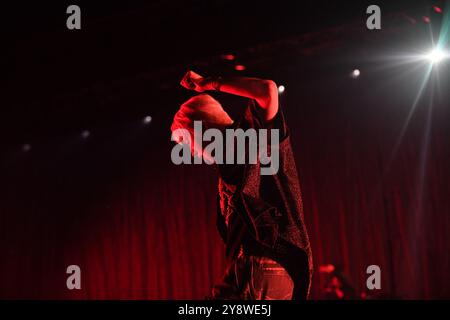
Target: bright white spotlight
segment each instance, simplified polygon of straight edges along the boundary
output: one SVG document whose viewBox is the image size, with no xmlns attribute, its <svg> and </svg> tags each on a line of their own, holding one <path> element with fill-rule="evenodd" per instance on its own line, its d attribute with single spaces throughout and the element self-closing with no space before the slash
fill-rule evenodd
<svg viewBox="0 0 450 320">
<path fill-rule="evenodd" d="M 278 88 L 278 92 L 281 94 L 285 91 L 285 87 L 282 85 L 281 84 Z"/>
<path fill-rule="evenodd" d="M 361 73 L 359 69 L 356 69 L 351 72 L 351 77 L 355 79 L 359 77 Z"/>
<path fill-rule="evenodd" d="M 145 116 L 147 117 L 144 117 L 143 122 L 145 125 L 146 123 L 146 125 L 151 123 L 152 119 L 152 117 L 150 116 Z"/>
<path fill-rule="evenodd" d="M 432 64 L 436 64 L 440 62 L 444 59 L 446 58 L 446 53 L 440 49 L 438 48 L 436 48 L 426 55 L 426 57 Z"/>
</svg>

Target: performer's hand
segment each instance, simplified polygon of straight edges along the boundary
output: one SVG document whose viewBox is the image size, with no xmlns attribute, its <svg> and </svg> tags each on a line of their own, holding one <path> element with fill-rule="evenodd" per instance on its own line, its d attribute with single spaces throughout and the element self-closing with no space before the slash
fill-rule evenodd
<svg viewBox="0 0 450 320">
<path fill-rule="evenodd" d="M 187 89 L 192 90 L 194 90 L 198 92 L 202 92 L 206 90 L 213 90 L 213 84 L 210 78 L 206 78 L 192 71 L 188 71 L 182 79 L 180 84 Z"/>
</svg>

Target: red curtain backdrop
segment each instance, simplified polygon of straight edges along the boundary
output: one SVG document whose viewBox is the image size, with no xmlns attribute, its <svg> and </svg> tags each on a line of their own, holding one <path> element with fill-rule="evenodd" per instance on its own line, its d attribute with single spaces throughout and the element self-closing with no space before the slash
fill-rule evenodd
<svg viewBox="0 0 450 320">
<path fill-rule="evenodd" d="M 131 133 L 123 130 L 103 141 L 77 142 L 70 144 L 57 142 L 50 146 L 36 146 L 31 154 L 10 154 L 3 164 L 0 209 L 0 298 L 73 299 L 202 299 L 209 294 L 212 284 L 219 279 L 225 267 L 223 247 L 215 228 L 216 208 L 216 179 L 214 170 L 206 166 L 174 166 L 170 160 L 168 120 L 154 119 L 155 131 Z M 405 298 L 450 298 L 449 254 L 450 250 L 449 155 L 449 113 L 443 104 L 431 111 L 426 104 L 418 108 L 399 147 L 395 147 L 400 128 L 410 109 L 408 105 L 396 106 L 384 104 L 383 97 L 373 98 L 371 104 L 360 105 L 358 101 L 352 101 L 352 107 L 345 107 L 345 102 L 355 89 L 348 88 L 335 96 L 324 94 L 318 103 L 316 94 L 291 95 L 284 108 L 291 131 L 302 187 L 306 221 L 309 231 L 316 269 L 313 283 L 312 298 L 320 298 L 324 280 L 318 271 L 318 265 L 331 263 L 341 267 L 358 292 L 365 290 L 368 265 L 380 265 L 382 285 L 378 295 Z M 73 264 L 82 267 L 82 290 L 66 290 L 66 267 Z M 340 102 L 341 108 L 329 105 L 331 101 Z M 155 144 L 158 139 L 164 139 L 164 144 Z"/>
</svg>

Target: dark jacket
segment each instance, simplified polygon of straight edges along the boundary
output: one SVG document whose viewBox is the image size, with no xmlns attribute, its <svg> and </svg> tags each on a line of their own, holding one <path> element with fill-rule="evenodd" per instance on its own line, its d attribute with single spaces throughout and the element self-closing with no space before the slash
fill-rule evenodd
<svg viewBox="0 0 450 320">
<path fill-rule="evenodd" d="M 242 118 L 233 124 L 233 129 L 240 128 L 244 129 L 252 128 L 256 129 L 271 128 L 280 130 L 279 157 L 279 171 L 273 175 L 261 175 L 259 160 L 256 164 L 234 165 L 219 165 L 219 204 L 217 225 L 220 233 L 226 244 L 227 258 L 234 259 L 241 246 L 248 247 L 251 253 L 252 249 L 256 254 L 268 256 L 283 265 L 291 276 L 295 284 L 294 299 L 304 299 L 308 298 L 312 271 L 312 258 L 308 236 L 304 222 L 302 201 L 299 181 L 291 145 L 289 133 L 281 109 L 269 125 L 263 122 L 255 102 L 251 101 Z"/>
</svg>

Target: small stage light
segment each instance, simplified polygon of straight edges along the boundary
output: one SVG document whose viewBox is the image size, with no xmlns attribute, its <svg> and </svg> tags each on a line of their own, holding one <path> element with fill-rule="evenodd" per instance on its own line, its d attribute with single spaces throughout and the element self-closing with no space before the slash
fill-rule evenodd
<svg viewBox="0 0 450 320">
<path fill-rule="evenodd" d="M 356 69 L 351 72 L 351 77 L 355 79 L 359 77 L 361 73 L 359 69 Z"/>
<path fill-rule="evenodd" d="M 90 131 L 86 130 L 84 130 L 83 132 L 82 130 L 81 136 L 83 139 L 87 139 L 90 135 Z"/>
<path fill-rule="evenodd" d="M 327 264 L 325 265 L 320 265 L 319 268 L 319 272 L 322 273 L 326 273 L 328 274 L 334 272 L 336 269 L 334 265 L 332 264 Z"/>
<path fill-rule="evenodd" d="M 233 54 L 225 54 L 221 55 L 221 58 L 225 60 L 232 61 L 236 58 L 235 57 Z"/>
<path fill-rule="evenodd" d="M 146 123 L 146 125 L 151 123 L 152 119 L 152 117 L 150 116 L 145 116 L 147 117 L 144 117 L 143 122 L 145 125 Z"/>
<path fill-rule="evenodd" d="M 29 144 L 24 144 L 22 147 L 22 151 L 25 152 L 27 152 L 31 150 L 31 145 Z"/>
<path fill-rule="evenodd" d="M 436 64 L 440 62 L 447 57 L 446 53 L 440 49 L 438 48 L 437 48 L 433 50 L 425 56 L 432 64 Z"/>
<path fill-rule="evenodd" d="M 279 85 L 281 86 L 278 86 L 278 91 L 281 95 L 285 90 L 285 87 L 283 85 Z"/>
<path fill-rule="evenodd" d="M 247 68 L 243 65 L 239 65 L 239 64 L 235 66 L 235 70 L 239 71 L 243 71 Z"/>
<path fill-rule="evenodd" d="M 438 13 L 443 13 L 443 10 L 439 7 L 434 5 L 432 6 L 435 12 Z"/>
</svg>

